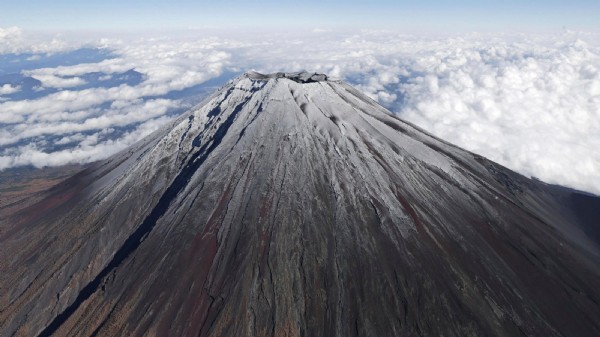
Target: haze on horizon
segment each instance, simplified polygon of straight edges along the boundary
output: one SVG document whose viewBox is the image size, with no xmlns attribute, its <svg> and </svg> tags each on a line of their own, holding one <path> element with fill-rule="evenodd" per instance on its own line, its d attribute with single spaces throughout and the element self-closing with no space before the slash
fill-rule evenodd
<svg viewBox="0 0 600 337">
<path fill-rule="evenodd" d="M 4 1 L 0 15 L 2 26 L 17 26 L 22 28 L 47 31 L 52 30 L 110 30 L 115 31 L 138 30 L 168 30 L 172 29 L 245 27 L 287 29 L 294 29 L 310 27 L 339 28 L 367 28 L 400 29 L 413 32 L 436 32 L 493 31 L 498 32 L 531 31 L 555 31 L 564 27 L 569 29 L 595 31 L 600 30 L 600 2 L 592 0 L 563 1 L 559 0 L 533 1 L 447 0 L 420 1 L 394 0 L 329 0 L 285 1 L 231 0 L 217 2 L 182 0 L 118 1 L 114 0 L 92 1 L 57 0 L 52 2 L 33 0 L 25 4 L 12 1 Z"/>
</svg>

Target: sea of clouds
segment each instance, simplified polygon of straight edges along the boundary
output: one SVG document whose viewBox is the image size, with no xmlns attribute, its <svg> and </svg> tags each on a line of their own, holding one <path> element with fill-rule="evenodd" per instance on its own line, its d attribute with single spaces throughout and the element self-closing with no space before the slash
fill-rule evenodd
<svg viewBox="0 0 600 337">
<path fill-rule="evenodd" d="M 12 99 L 22 88 L 14 84 L 0 84 L 0 169 L 25 165 L 43 166 L 88 162 L 101 159 L 125 148 L 163 125 L 197 100 L 197 91 L 172 96 L 212 82 L 219 83 L 243 71 L 254 70 L 265 72 L 306 70 L 322 72 L 349 82 L 401 117 L 450 142 L 491 159 L 523 174 L 546 181 L 600 194 L 600 34 L 563 31 L 555 35 L 491 34 L 469 34 L 458 36 L 418 36 L 386 31 L 335 32 L 321 29 L 297 33 L 215 32 L 190 31 L 147 37 L 98 37 L 92 40 L 28 34 L 17 28 L 0 29 L 0 55 L 21 55 L 33 59 L 86 47 L 109 52 L 111 56 L 97 61 L 20 70 L 20 74 L 42 82 L 35 90 L 47 90 L 48 94 L 30 99 Z M 132 70 L 141 75 L 139 82 L 117 83 L 111 86 L 87 85 L 90 74 L 98 74 L 99 81 L 119 76 Z"/>
</svg>

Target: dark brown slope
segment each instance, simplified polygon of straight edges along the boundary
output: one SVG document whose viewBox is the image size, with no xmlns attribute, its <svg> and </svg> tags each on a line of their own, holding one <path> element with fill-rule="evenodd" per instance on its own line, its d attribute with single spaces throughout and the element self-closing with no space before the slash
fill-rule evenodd
<svg viewBox="0 0 600 337">
<path fill-rule="evenodd" d="M 23 167 L 8 169 L 4 171 L 0 172 L 0 219 L 5 219 L 14 213 L 38 201 L 45 196 L 43 192 L 48 189 L 83 169 L 83 165 L 65 165 L 67 166 L 43 168 Z"/>
<path fill-rule="evenodd" d="M 54 187 L 43 200 L 4 223 L 0 238 L 0 336 L 502 336 L 600 336 L 600 247 L 588 234 L 595 228 L 594 218 L 578 208 L 583 203 L 568 201 L 571 193 L 523 177 L 485 159 L 449 145 L 400 120 L 346 84 L 307 74 L 246 75 L 234 80 L 188 114 L 124 153 L 98 164 Z M 590 196 L 589 210 L 598 200 Z"/>
</svg>

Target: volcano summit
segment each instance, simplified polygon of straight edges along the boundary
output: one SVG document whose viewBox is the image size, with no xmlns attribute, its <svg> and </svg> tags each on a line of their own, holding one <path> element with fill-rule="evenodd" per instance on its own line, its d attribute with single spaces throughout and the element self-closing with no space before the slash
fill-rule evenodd
<svg viewBox="0 0 600 337">
<path fill-rule="evenodd" d="M 301 73 L 247 74 L 234 79 L 194 109 L 126 151 L 98 163 L 40 195 L 37 203 L 0 223 L 0 335 L 5 336 L 539 336 L 600 336 L 600 249 L 598 237 L 598 198 L 531 180 L 486 159 L 446 143 L 401 120 L 352 87 L 321 74 Z"/>
</svg>

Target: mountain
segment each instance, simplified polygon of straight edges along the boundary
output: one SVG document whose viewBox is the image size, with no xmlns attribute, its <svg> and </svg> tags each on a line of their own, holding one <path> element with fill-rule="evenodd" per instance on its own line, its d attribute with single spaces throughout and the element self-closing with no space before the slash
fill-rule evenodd
<svg viewBox="0 0 600 337">
<path fill-rule="evenodd" d="M 321 74 L 301 73 L 245 74 L 231 81 L 188 113 L 124 152 L 93 165 L 38 196 L 39 201 L 0 223 L 0 336 L 521 336 L 600 336 L 600 251 L 597 197 L 528 179 L 488 160 L 447 143 L 403 121 L 349 85 Z"/>
</svg>

